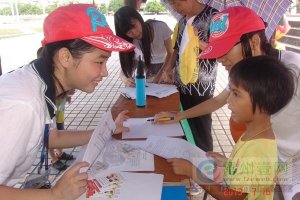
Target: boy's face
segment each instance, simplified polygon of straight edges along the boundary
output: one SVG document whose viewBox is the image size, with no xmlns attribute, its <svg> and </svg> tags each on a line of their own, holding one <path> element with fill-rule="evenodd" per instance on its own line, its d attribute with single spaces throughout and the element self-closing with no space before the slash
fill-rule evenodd
<svg viewBox="0 0 300 200">
<path fill-rule="evenodd" d="M 231 116 L 233 117 L 234 121 L 239 122 L 247 122 L 252 121 L 253 117 L 252 102 L 248 92 L 241 87 L 237 87 L 232 83 L 230 83 L 230 93 L 228 98 L 227 99 L 228 107 L 232 112 Z"/>
<path fill-rule="evenodd" d="M 192 6 L 191 5 L 189 2 L 191 0 L 168 0 L 168 2 L 172 7 L 175 11 L 184 16 L 185 15 L 189 14 L 190 11 Z"/>
</svg>

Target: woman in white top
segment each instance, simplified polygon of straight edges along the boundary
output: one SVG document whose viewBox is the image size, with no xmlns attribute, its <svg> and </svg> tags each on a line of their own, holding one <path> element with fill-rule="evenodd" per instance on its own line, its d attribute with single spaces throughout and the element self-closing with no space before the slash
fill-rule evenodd
<svg viewBox="0 0 300 200">
<path fill-rule="evenodd" d="M 172 51 L 171 38 L 172 32 L 165 22 L 154 20 L 149 20 L 145 22 L 140 14 L 134 9 L 128 6 L 124 6 L 117 11 L 114 16 L 115 24 L 116 35 L 136 45 L 137 49 L 139 49 L 134 52 L 122 52 L 119 54 L 122 71 L 120 75 L 122 80 L 125 85 L 130 87 L 135 86 L 134 80 L 133 78 L 135 69 L 137 64 L 138 56 L 142 55 L 144 59 L 146 67 L 146 73 L 147 81 L 153 82 L 157 82 L 159 78 L 163 72 L 163 66 L 170 62 L 170 60 L 173 50 Z M 169 82 L 168 76 L 165 76 L 164 82 Z"/>
<path fill-rule="evenodd" d="M 115 36 L 106 22 L 104 15 L 100 13 L 94 5 L 84 4 L 72 4 L 68 6 L 58 8 L 48 15 L 44 22 L 43 55 L 38 59 L 10 73 L 5 74 L 0 77 L 0 159 L 0 199 L 45 200 L 67 200 L 76 199 L 86 191 L 86 181 L 88 177 L 87 173 L 79 173 L 80 168 L 89 166 L 86 162 L 77 163 L 66 172 L 52 189 L 21 189 L 13 188 L 18 182 L 23 180 L 33 164 L 43 143 L 50 148 L 68 148 L 87 144 L 94 130 L 78 131 L 65 130 L 60 132 L 56 129 L 49 131 L 49 127 L 53 121 L 56 109 L 55 100 L 74 88 L 89 93 L 93 92 L 95 88 L 108 73 L 106 66 L 107 61 L 113 51 L 129 51 L 133 49 L 133 45 Z M 122 123 L 126 117 L 124 112 L 116 120 L 116 129 L 111 131 L 120 132 L 125 130 Z"/>
</svg>

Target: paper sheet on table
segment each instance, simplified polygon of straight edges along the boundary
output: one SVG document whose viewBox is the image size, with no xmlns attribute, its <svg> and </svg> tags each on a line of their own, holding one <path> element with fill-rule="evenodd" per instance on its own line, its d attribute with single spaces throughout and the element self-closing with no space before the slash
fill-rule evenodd
<svg viewBox="0 0 300 200">
<path fill-rule="evenodd" d="M 92 165 L 98 156 L 100 152 L 104 149 L 106 143 L 110 140 L 113 133 L 116 127 L 114 121 L 113 122 L 111 111 L 107 111 L 100 120 L 99 124 L 94 131 L 84 153 L 81 161 L 85 161 Z M 88 166 L 80 169 L 80 172 L 84 172 L 88 170 Z"/>
<path fill-rule="evenodd" d="M 97 200 L 95 199 L 108 200 L 142 200 L 140 199 L 147 200 L 160 200 L 162 191 L 163 179 L 163 175 L 159 174 L 147 173 L 140 173 L 118 172 L 104 172 L 96 176 L 94 180 L 102 186 L 100 191 L 95 193 L 94 195 L 89 198 L 86 198 L 85 193 L 79 198 L 80 200 L 84 199 Z M 114 183 L 114 185 L 109 185 L 105 179 L 109 176 L 110 178 L 112 173 L 117 178 L 117 183 Z"/>
<path fill-rule="evenodd" d="M 109 141 L 90 169 L 92 171 L 93 169 L 100 170 L 104 170 L 98 167 L 101 166 L 105 166 L 107 169 L 117 171 L 154 171 L 155 167 L 154 166 L 154 155 L 139 149 L 133 149 L 131 145 L 131 141 L 128 141 L 126 144 L 121 141 Z M 134 144 L 137 144 L 138 142 L 143 143 L 143 141 L 134 141 Z"/>
<path fill-rule="evenodd" d="M 300 193 L 300 151 L 298 154 L 294 155 L 291 159 L 286 161 L 286 162 L 279 165 L 279 171 L 280 171 L 277 176 L 279 184 L 280 184 L 283 195 L 285 199 L 293 199 L 294 194 Z"/>
<path fill-rule="evenodd" d="M 146 138 L 152 135 L 163 136 L 182 136 L 185 134 L 184 133 L 181 126 L 179 122 L 178 123 L 168 124 L 153 124 L 147 120 L 152 118 L 131 118 L 124 122 L 124 126 L 128 127 L 130 129 L 129 132 L 126 132 L 122 133 L 122 139 L 135 138 Z"/>
<path fill-rule="evenodd" d="M 144 150 L 151 153 L 162 157 L 166 159 L 175 158 L 182 158 L 188 160 L 210 179 L 213 180 L 213 173 L 211 173 L 215 167 L 214 164 L 213 159 L 206 156 L 206 152 L 205 152 L 196 146 L 189 143 L 186 140 L 178 138 L 174 138 L 158 136 L 151 136 L 147 138 L 144 144 L 140 144 L 139 147 Z"/>
<path fill-rule="evenodd" d="M 154 155 L 137 148 L 136 146 L 140 146 L 144 141 L 125 141 L 111 140 L 106 142 L 106 144 L 102 151 L 98 154 L 93 163 L 89 168 L 89 174 L 95 175 L 99 173 L 104 170 L 125 171 L 155 171 L 154 160 Z M 85 145 L 81 150 L 77 156 L 75 163 L 81 161 L 83 156 L 85 153 L 87 145 Z"/>
<path fill-rule="evenodd" d="M 178 91 L 175 85 L 165 84 L 159 84 L 151 83 L 147 83 L 146 86 L 146 95 L 153 96 L 160 98 L 166 97 L 177 92 L 179 92 Z M 120 88 L 119 91 L 126 97 L 131 99 L 135 99 L 136 98 L 136 94 L 135 87 L 126 87 L 124 88 Z"/>
</svg>

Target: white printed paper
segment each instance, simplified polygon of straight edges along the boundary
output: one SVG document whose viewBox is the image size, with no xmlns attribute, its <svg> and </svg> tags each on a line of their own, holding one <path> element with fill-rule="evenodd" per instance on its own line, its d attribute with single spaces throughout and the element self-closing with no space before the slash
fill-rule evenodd
<svg viewBox="0 0 300 200">
<path fill-rule="evenodd" d="M 277 176 L 281 189 L 286 200 L 287 199 L 293 199 L 294 194 L 300 193 L 300 153 L 298 153 L 284 163 L 279 164 L 279 172 Z"/>
<path fill-rule="evenodd" d="M 83 155 L 82 160 L 87 162 L 91 165 L 92 165 L 94 161 L 95 161 L 99 154 L 104 148 L 105 144 L 110 140 L 113 133 L 116 127 L 114 121 L 113 121 L 111 112 L 109 111 L 103 115 L 99 124 L 94 131 Z M 81 168 L 80 172 L 84 172 L 88 170 L 88 167 L 84 167 L 86 168 Z"/>
<path fill-rule="evenodd" d="M 147 138 L 150 136 L 169 136 L 171 137 L 182 136 L 185 134 L 184 133 L 181 126 L 179 122 L 178 123 L 166 124 L 154 124 L 151 122 L 146 120 L 150 119 L 152 118 L 131 118 L 124 122 L 124 126 L 128 127 L 130 129 L 129 132 L 126 132 L 122 133 L 122 139 L 135 138 Z"/>
<path fill-rule="evenodd" d="M 108 200 L 160 200 L 162 191 L 163 179 L 163 175 L 150 173 L 140 173 L 118 172 L 114 172 L 106 171 L 96 176 L 91 178 L 91 181 L 95 183 L 95 187 L 97 187 L 94 194 L 88 198 L 86 198 L 86 194 L 84 194 L 78 199 L 82 200 L 84 199 L 97 200 L 95 199 Z"/>
<path fill-rule="evenodd" d="M 213 174 L 208 171 L 207 168 L 210 168 L 210 170 L 214 170 L 214 163 L 212 158 L 207 157 L 205 152 L 196 146 L 189 143 L 186 140 L 178 138 L 174 138 L 157 136 L 149 136 L 143 145 L 139 145 L 140 148 L 148 152 L 162 157 L 166 159 L 177 158 L 181 158 L 189 161 L 211 180 L 214 180 Z"/>
</svg>

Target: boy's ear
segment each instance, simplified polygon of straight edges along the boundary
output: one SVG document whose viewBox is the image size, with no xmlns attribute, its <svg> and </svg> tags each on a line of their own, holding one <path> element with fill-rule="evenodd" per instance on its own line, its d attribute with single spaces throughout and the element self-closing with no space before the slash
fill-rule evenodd
<svg viewBox="0 0 300 200">
<path fill-rule="evenodd" d="M 258 34 L 254 34 L 250 40 L 251 49 L 252 51 L 252 55 L 255 56 L 263 55 L 263 53 L 261 47 L 261 40 Z"/>
</svg>

